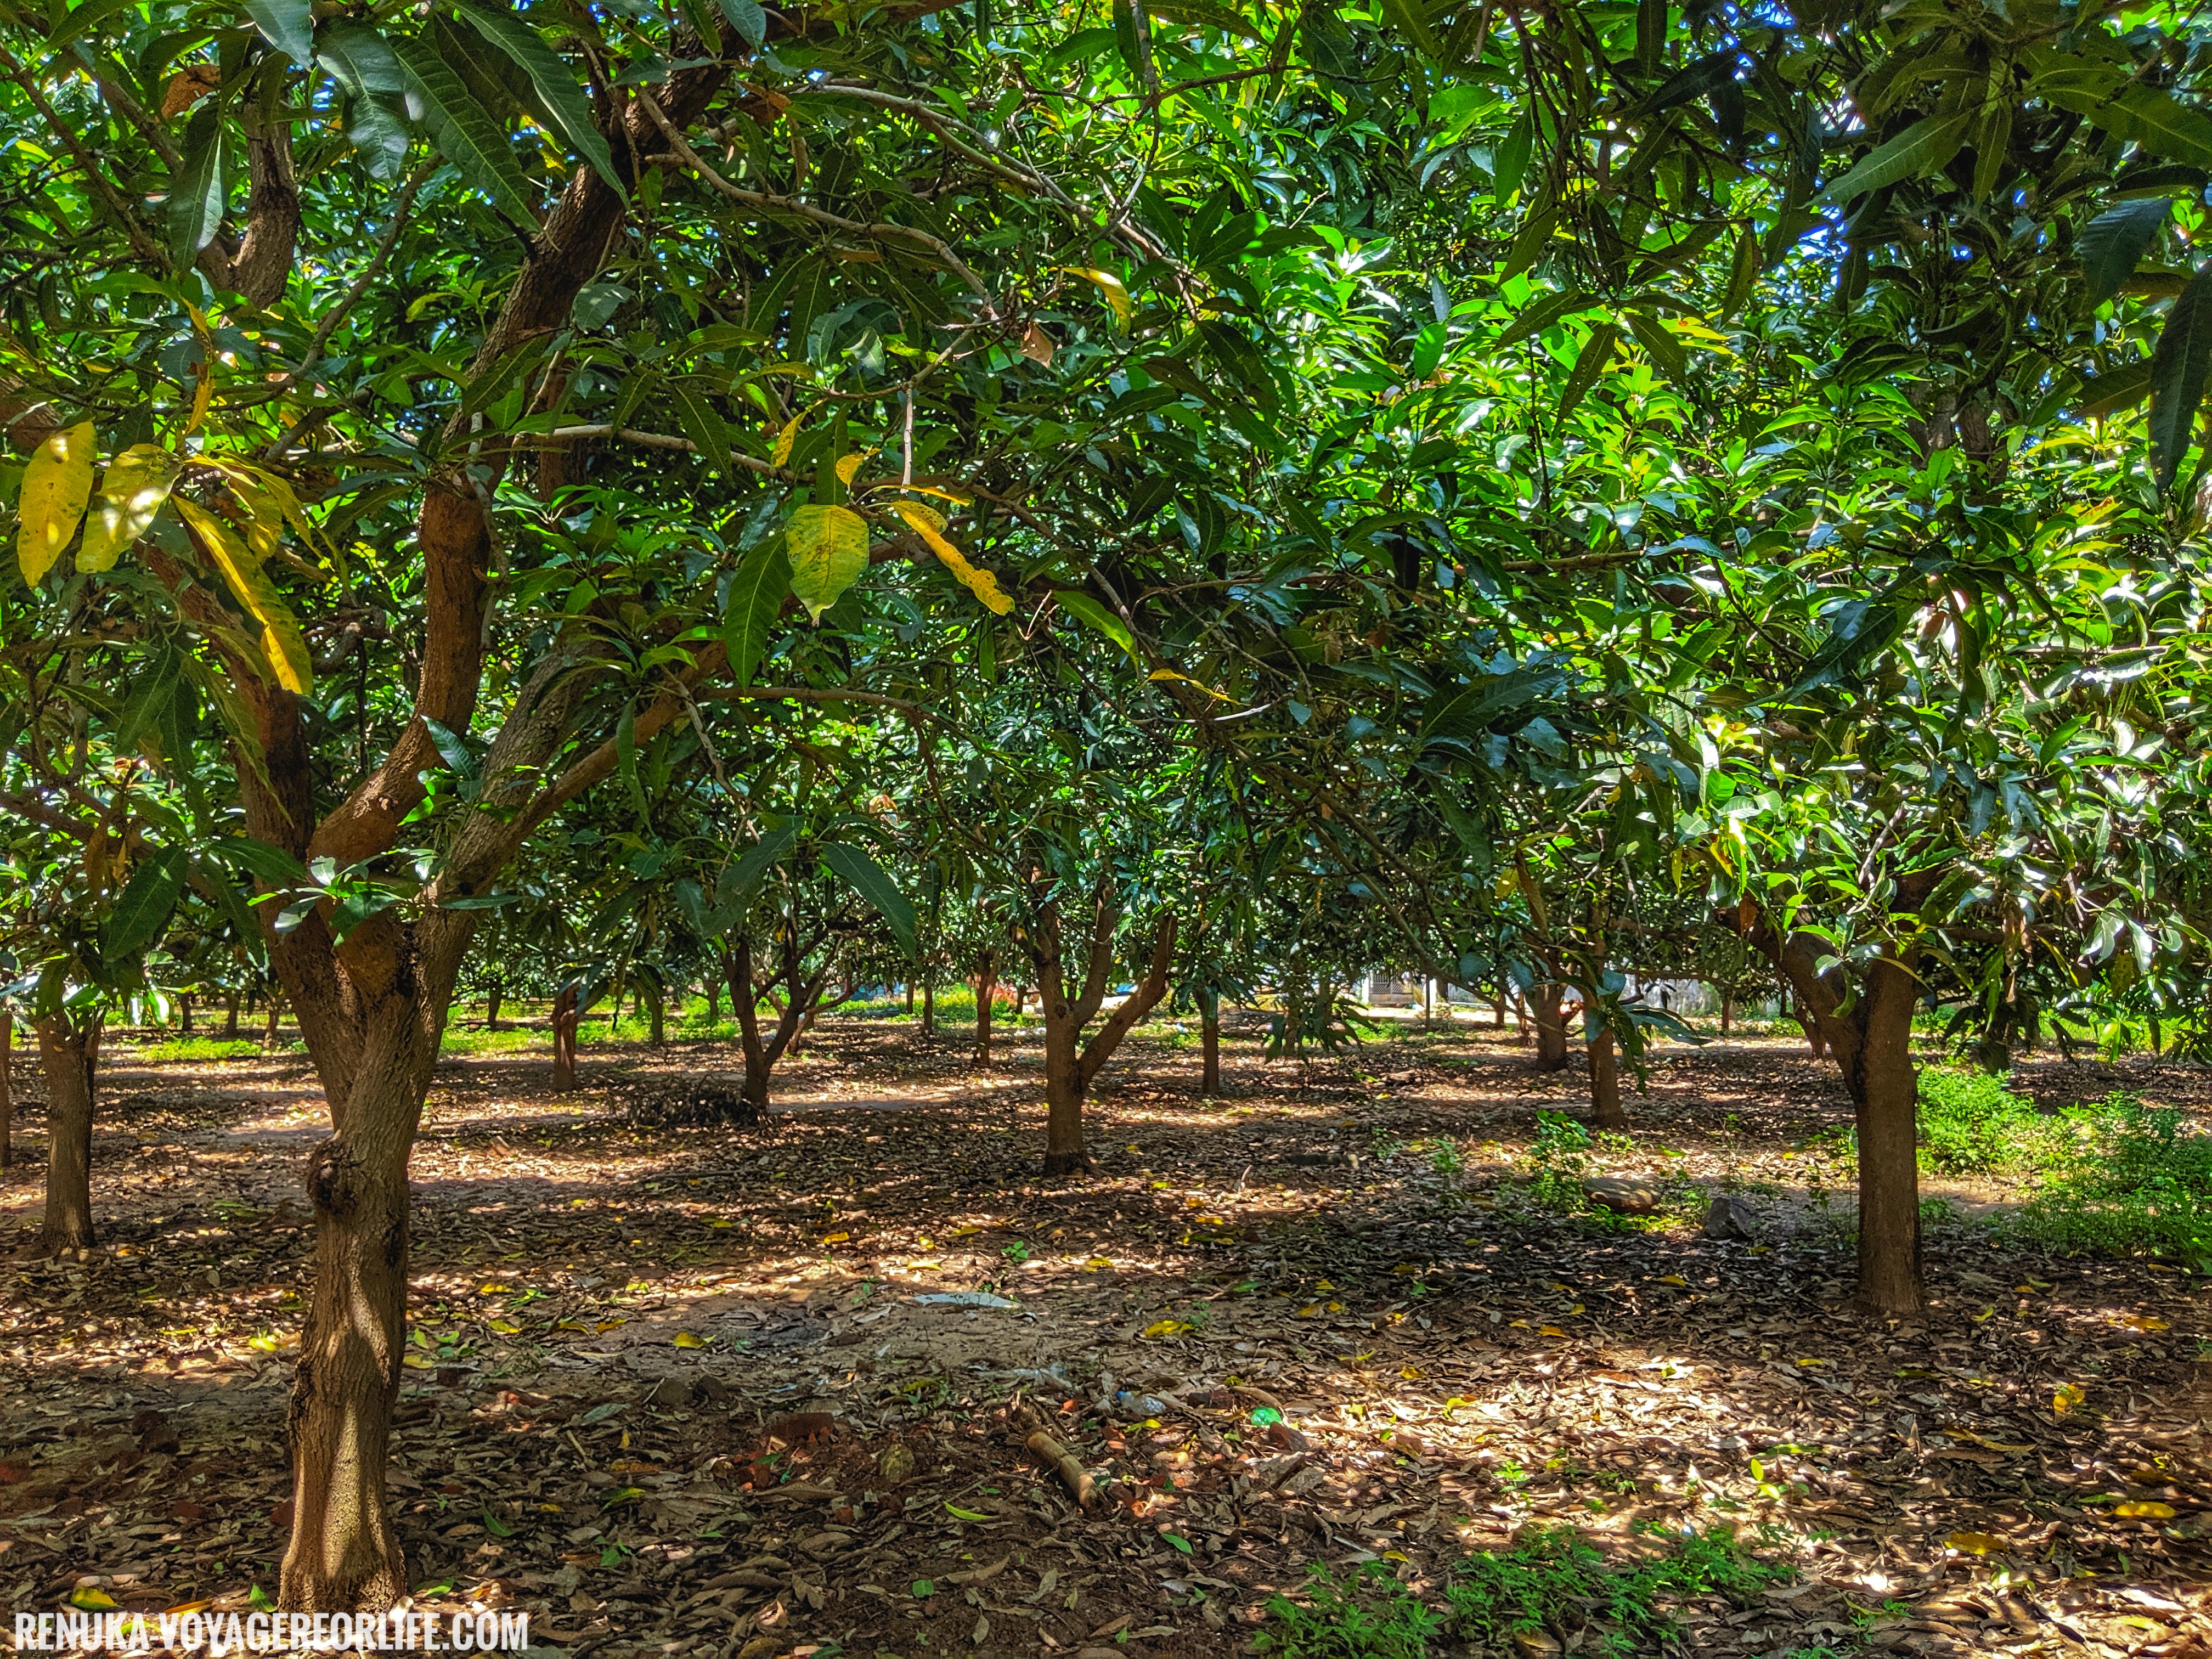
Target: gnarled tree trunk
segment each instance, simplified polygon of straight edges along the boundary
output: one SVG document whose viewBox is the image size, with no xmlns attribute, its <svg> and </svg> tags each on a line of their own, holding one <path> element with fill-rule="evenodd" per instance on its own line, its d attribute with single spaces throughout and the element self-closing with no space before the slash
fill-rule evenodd
<svg viewBox="0 0 2212 1659">
<path fill-rule="evenodd" d="M 37 1028 L 46 1085 L 46 1115 L 49 1151 L 45 1184 L 46 1210 L 37 1248 L 42 1255 L 88 1249 L 96 1243 L 89 1194 L 89 1164 L 100 1018 L 96 1014 L 82 1024 L 60 1015 L 38 1020 Z"/>
<path fill-rule="evenodd" d="M 0 1006 L 0 1171 L 5 1171 L 12 1165 L 12 1063 L 14 1040 L 14 1017 L 12 1010 Z"/>
<path fill-rule="evenodd" d="M 1178 923 L 1171 913 L 1160 916 L 1150 963 L 1142 981 L 1086 1043 L 1082 1032 L 1102 1007 L 1114 959 L 1114 941 L 1119 918 L 1103 881 L 1094 899 L 1091 937 L 1082 987 L 1070 986 L 1063 951 L 1060 907 L 1057 898 L 1045 900 L 1018 938 L 1036 971 L 1044 1023 L 1048 1124 L 1044 1172 L 1048 1176 L 1065 1175 L 1090 1167 L 1082 1117 L 1090 1085 L 1127 1036 L 1165 995 Z"/>
</svg>

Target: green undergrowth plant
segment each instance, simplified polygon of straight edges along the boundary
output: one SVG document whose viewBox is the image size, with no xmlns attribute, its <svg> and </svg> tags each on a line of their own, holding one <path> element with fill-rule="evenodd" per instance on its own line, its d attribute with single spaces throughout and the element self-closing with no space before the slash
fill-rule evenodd
<svg viewBox="0 0 2212 1659">
<path fill-rule="evenodd" d="M 2175 1109 L 2149 1107 L 2132 1095 L 2117 1091 L 2104 1100 L 2063 1113 L 2043 1153 L 2037 1191 L 2026 1207 L 2020 1224 L 2029 1236 L 2061 1249 L 2165 1256 L 2201 1273 L 2212 1273 L 2212 1135 L 2190 1126 Z"/>
<path fill-rule="evenodd" d="M 2032 1166 L 2048 1138 L 2048 1121 L 2030 1101 L 2006 1088 L 2001 1079 L 1984 1073 L 1932 1068 L 1921 1073 L 1918 1084 L 1919 1159 L 1923 1172 L 1969 1173 L 2017 1170 Z"/>
<path fill-rule="evenodd" d="M 140 1062 L 187 1061 L 206 1062 L 259 1057 L 264 1051 L 258 1040 L 196 1037 L 178 1038 L 151 1043 L 137 1048 L 132 1057 Z"/>
<path fill-rule="evenodd" d="M 1458 1564 L 1446 1589 L 1450 1625 L 1462 1639 L 1500 1653 L 1514 1651 L 1516 1638 L 1547 1632 L 1564 1643 L 1587 1626 L 1580 1650 L 1619 1659 L 1654 1651 L 1677 1632 L 1671 1608 L 1680 1601 L 1718 1595 L 1737 1606 L 1747 1605 L 1763 1589 L 1794 1577 L 1793 1569 L 1760 1558 L 1724 1528 L 1683 1534 L 1662 1553 L 1617 1568 L 1573 1528 L 1531 1526 L 1522 1532 L 1510 1551 L 1472 1555 Z"/>
<path fill-rule="evenodd" d="M 1589 1132 L 1581 1122 L 1559 1112 L 1539 1111 L 1536 1134 L 1523 1160 L 1528 1173 L 1527 1189 L 1529 1198 L 1542 1207 L 1575 1212 L 1583 1208 L 1587 1200 L 1582 1184 L 1589 1164 L 1591 1142 Z"/>
<path fill-rule="evenodd" d="M 1443 1633 L 1445 1620 L 1391 1575 L 1383 1563 L 1370 1562 L 1355 1568 L 1340 1581 L 1325 1565 L 1310 1567 L 1308 1583 L 1297 1595 L 1277 1594 L 1267 1602 L 1267 1628 L 1255 1639 L 1255 1648 L 1271 1659 L 1425 1659 L 1431 1638 Z"/>
</svg>

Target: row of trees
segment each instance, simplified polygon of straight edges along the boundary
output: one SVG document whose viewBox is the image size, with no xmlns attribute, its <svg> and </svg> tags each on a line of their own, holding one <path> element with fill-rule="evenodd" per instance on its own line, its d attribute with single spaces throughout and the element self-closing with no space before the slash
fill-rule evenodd
<svg viewBox="0 0 2212 1659">
<path fill-rule="evenodd" d="M 1377 958 L 1528 991 L 1559 1063 L 1564 987 L 1582 994 L 1599 1085 L 1648 1035 L 1620 975 L 1703 961 L 1781 979 L 1833 1057 L 1859 1117 L 1861 1297 L 1888 1314 L 1920 1306 L 1911 1018 L 1932 996 L 1988 1043 L 2118 1006 L 2202 1029 L 2203 765 L 2197 698 L 2206 283 L 2191 258 L 2212 149 L 2189 26 L 2027 6 L 1738 9 L 1428 3 L 824 8 L 431 3 L 360 13 L 289 0 L 0 12 L 0 112 L 15 158 L 0 280 L 17 568 L 0 589 L 9 998 L 39 1030 L 52 1117 L 80 1144 L 104 1012 L 158 988 L 149 952 L 267 963 L 320 1075 L 334 1132 L 310 1161 L 317 1265 L 290 1422 L 296 1491 L 283 1607 L 380 1607 L 405 1589 L 383 1486 L 409 1268 L 407 1157 L 457 986 L 489 927 L 716 954 L 741 1018 L 754 1103 L 810 1002 L 973 929 L 1042 988 L 1054 1170 L 1079 1167 L 1085 1090 L 1137 1013 L 1180 983 L 1202 1005 L 1257 979 L 1284 988 L 1290 1038 L 1328 1030 L 1340 987 Z"/>
</svg>

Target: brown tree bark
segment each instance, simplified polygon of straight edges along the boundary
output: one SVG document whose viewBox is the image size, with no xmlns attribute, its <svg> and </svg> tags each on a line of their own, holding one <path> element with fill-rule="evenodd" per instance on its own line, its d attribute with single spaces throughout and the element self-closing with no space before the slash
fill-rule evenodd
<svg viewBox="0 0 2212 1659">
<path fill-rule="evenodd" d="M 1565 987 L 1558 981 L 1534 986 L 1529 996 L 1536 1038 L 1538 1071 L 1551 1073 L 1565 1068 L 1568 1054 L 1565 1018 L 1563 1010 Z"/>
<path fill-rule="evenodd" d="M 1219 1098 L 1222 1094 L 1220 1057 L 1219 994 L 1217 988 L 1209 984 L 1200 988 L 1198 995 L 1200 1013 L 1202 1069 L 1201 1094 L 1207 1098 Z"/>
<path fill-rule="evenodd" d="M 235 1040 L 239 1035 L 240 999 L 237 989 L 229 989 L 225 994 L 226 1000 L 225 1017 L 222 1032 L 222 1037 L 227 1040 Z"/>
<path fill-rule="evenodd" d="M 820 1012 L 849 999 L 854 988 L 848 983 L 839 996 L 826 1005 L 822 996 L 833 965 L 827 960 L 810 975 L 805 966 L 811 948 L 787 927 L 781 928 L 779 966 L 765 977 L 757 974 L 750 940 L 741 937 L 727 956 L 729 980 L 745 1066 L 744 1127 L 759 1122 L 769 1109 L 769 1082 L 775 1067 L 811 1028 Z M 774 1030 L 763 1036 L 757 1006 L 764 995 L 775 995 L 771 987 L 781 987 L 781 1000 Z"/>
<path fill-rule="evenodd" d="M 935 1034 L 934 1014 L 934 990 L 933 979 L 925 979 L 922 988 L 921 1030 L 925 1038 L 933 1039 Z"/>
<path fill-rule="evenodd" d="M 1799 1018 L 1835 1058 L 1855 1114 L 1859 1164 L 1857 1303 L 1869 1311 L 1888 1315 L 1915 1315 L 1925 1308 L 1917 1180 L 1917 1071 L 1911 1054 L 1911 1022 L 1918 995 L 1917 950 L 1906 935 L 1893 940 L 1889 951 L 1864 967 L 1853 988 L 1839 969 L 1820 973 L 1818 963 L 1831 947 L 1826 939 L 1800 931 L 1784 936 L 1748 903 L 1736 922 L 1786 981 Z M 1919 904 L 1936 882 L 1933 872 L 1917 872 L 1897 882 L 1899 908 Z"/>
<path fill-rule="evenodd" d="M 656 1048 L 665 1046 L 665 996 L 662 988 L 657 980 L 649 977 L 641 981 L 639 997 L 646 1003 L 648 1015 L 648 1043 Z"/>
<path fill-rule="evenodd" d="M 12 1062 L 14 1042 L 14 1016 L 11 1009 L 0 1006 L 0 1171 L 5 1171 L 12 1166 Z"/>
<path fill-rule="evenodd" d="M 1030 925 L 1017 936 L 1035 971 L 1045 1025 L 1045 1060 L 1048 1115 L 1044 1174 L 1059 1176 L 1090 1167 L 1082 1115 L 1090 1085 L 1127 1036 L 1166 994 L 1177 927 L 1176 915 L 1166 912 L 1158 920 L 1152 953 L 1144 977 L 1086 1043 L 1082 1033 L 1100 1011 L 1109 986 L 1119 917 L 1103 880 L 1094 896 L 1091 935 L 1081 987 L 1071 987 L 1066 971 L 1060 901 L 1054 897 L 1038 906 Z"/>
<path fill-rule="evenodd" d="M 274 1049 L 278 1041 L 283 1004 L 281 995 L 272 988 L 268 1001 L 265 1029 L 263 1042 L 264 1049 Z"/>
<path fill-rule="evenodd" d="M 495 1033 L 501 1029 L 500 1020 L 503 994 L 503 988 L 500 981 L 495 981 L 487 990 L 486 1030 Z"/>
<path fill-rule="evenodd" d="M 1608 1025 L 1593 1031 L 1588 1039 L 1594 1126 L 1600 1130 L 1624 1132 L 1630 1127 L 1622 1105 L 1616 1042 L 1613 1029 Z"/>
<path fill-rule="evenodd" d="M 975 982 L 976 1013 L 975 1063 L 978 1068 L 988 1070 L 992 1064 L 992 1020 L 996 987 L 996 958 L 994 951 L 986 950 L 981 955 Z"/>
<path fill-rule="evenodd" d="M 1735 1010 L 1735 998 L 1733 991 L 1723 991 L 1722 1001 L 1720 1030 L 1723 1037 L 1730 1033 Z"/>
<path fill-rule="evenodd" d="M 578 987 L 573 982 L 562 986 L 554 1000 L 551 1015 L 551 1028 L 554 1049 L 552 1086 L 556 1092 L 564 1092 L 574 1088 L 575 1082 L 577 1036 L 580 1017 Z"/>
<path fill-rule="evenodd" d="M 82 1024 L 59 1014 L 36 1022 L 46 1087 L 46 1118 L 49 1148 L 45 1185 L 46 1211 L 37 1248 L 43 1255 L 89 1249 L 96 1242 L 89 1190 L 90 1143 L 94 1111 L 97 1054 L 102 1021 L 96 1014 Z"/>
<path fill-rule="evenodd" d="M 180 1036 L 190 1036 L 193 1029 L 193 995 L 188 992 L 180 992 L 178 996 L 179 1016 L 179 1033 Z"/>
</svg>

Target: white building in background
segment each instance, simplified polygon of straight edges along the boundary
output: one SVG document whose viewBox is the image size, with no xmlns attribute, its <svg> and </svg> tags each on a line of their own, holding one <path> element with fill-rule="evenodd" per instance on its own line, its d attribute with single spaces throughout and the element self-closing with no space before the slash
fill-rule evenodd
<svg viewBox="0 0 2212 1659">
<path fill-rule="evenodd" d="M 1641 978 L 1629 975 L 1627 1000 L 1682 1016 L 1702 1016 L 1718 1012 L 1721 1000 L 1717 990 L 1695 979 Z M 1424 1006 L 1423 982 L 1417 975 L 1372 975 L 1362 984 L 1362 1000 L 1366 1006 L 1379 1008 L 1415 1008 Z M 1462 985 L 1434 980 L 1430 986 L 1434 1006 L 1490 1006 L 1488 999 Z"/>
</svg>

